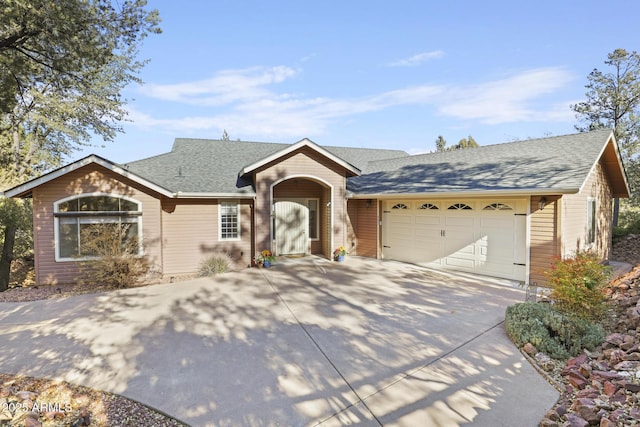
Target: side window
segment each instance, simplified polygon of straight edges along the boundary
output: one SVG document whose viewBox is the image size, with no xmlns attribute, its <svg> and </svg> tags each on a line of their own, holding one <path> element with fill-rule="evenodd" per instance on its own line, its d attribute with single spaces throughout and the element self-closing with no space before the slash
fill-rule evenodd
<svg viewBox="0 0 640 427">
<path fill-rule="evenodd" d="M 236 240 L 240 238 L 240 228 L 239 207 L 239 203 L 234 201 L 235 202 L 221 202 L 219 206 L 219 230 L 220 240 Z"/>
<path fill-rule="evenodd" d="M 586 244 L 590 245 L 595 243 L 596 239 L 597 231 L 596 198 L 587 198 L 587 229 Z"/>
<path fill-rule="evenodd" d="M 318 211 L 318 199 L 308 199 L 309 223 L 309 238 L 314 239 L 318 239 L 319 230 Z"/>
</svg>

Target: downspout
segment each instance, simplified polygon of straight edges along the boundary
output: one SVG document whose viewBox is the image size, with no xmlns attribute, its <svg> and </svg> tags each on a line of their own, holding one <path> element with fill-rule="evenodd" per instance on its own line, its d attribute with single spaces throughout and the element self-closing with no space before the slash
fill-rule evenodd
<svg viewBox="0 0 640 427">
<path fill-rule="evenodd" d="M 531 196 L 528 196 L 526 204 L 526 211 L 525 234 L 525 255 L 526 259 L 525 276 L 525 284 L 530 286 L 531 260 Z"/>
<path fill-rule="evenodd" d="M 253 258 L 256 253 L 256 226 L 257 228 L 256 219 L 256 213 L 255 215 L 256 208 L 257 196 L 254 196 L 252 200 L 251 211 L 251 221 L 252 225 L 251 230 L 250 258 L 249 267 L 253 267 Z"/>
</svg>

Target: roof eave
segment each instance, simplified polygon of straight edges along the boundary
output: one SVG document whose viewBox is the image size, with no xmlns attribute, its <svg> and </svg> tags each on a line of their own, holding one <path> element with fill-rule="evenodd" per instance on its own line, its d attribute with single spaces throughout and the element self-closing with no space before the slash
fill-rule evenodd
<svg viewBox="0 0 640 427">
<path fill-rule="evenodd" d="M 199 199 L 248 199 L 256 197 L 256 192 L 238 193 L 227 193 L 205 192 L 182 192 L 178 192 L 173 194 L 173 198 L 183 199 L 187 198 L 194 199 L 192 198 Z"/>
<path fill-rule="evenodd" d="M 453 197 L 457 198 L 468 197 L 519 197 L 545 195 L 552 195 L 575 194 L 579 192 L 579 188 L 543 188 L 539 189 L 530 189 L 518 190 L 514 189 L 500 190 L 478 190 L 430 192 L 404 193 L 358 193 L 348 192 L 346 197 L 349 199 L 385 199 L 408 198 L 449 198 Z"/>
<path fill-rule="evenodd" d="M 591 169 L 590 173 L 594 171 L 600 161 L 603 160 L 604 164 L 609 167 L 613 163 L 618 166 L 617 174 L 619 174 L 618 180 L 613 177 L 613 181 L 611 187 L 613 197 L 620 198 L 628 198 L 631 196 L 631 192 L 627 174 L 614 133 L 612 130 L 608 137 Z M 607 154 L 607 150 L 610 145 L 612 147 L 615 155 L 615 161 L 606 158 Z M 615 184 L 619 184 L 621 180 L 621 188 L 614 188 Z M 586 179 L 582 186 L 583 188 L 586 184 L 587 180 Z M 615 170 L 612 174 L 616 174 Z M 612 173 L 612 170 L 607 172 Z"/>
<path fill-rule="evenodd" d="M 334 155 L 308 139 L 305 138 L 293 144 L 243 168 L 239 173 L 240 177 L 250 173 L 259 168 L 299 149 L 304 147 L 308 147 L 338 164 L 357 177 L 361 174 L 361 170 L 339 157 Z"/>
<path fill-rule="evenodd" d="M 167 189 L 149 181 L 142 177 L 125 169 L 110 161 L 94 154 L 88 156 L 66 166 L 57 169 L 7 190 L 3 193 L 7 197 L 28 197 L 31 193 L 33 189 L 37 187 L 90 164 L 95 163 L 115 173 L 144 186 L 158 193 L 167 197 L 172 197 L 173 193 Z"/>
</svg>

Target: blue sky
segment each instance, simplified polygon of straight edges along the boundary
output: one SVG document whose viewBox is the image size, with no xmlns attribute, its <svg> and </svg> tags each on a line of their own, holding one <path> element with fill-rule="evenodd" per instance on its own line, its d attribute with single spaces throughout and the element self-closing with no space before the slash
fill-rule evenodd
<svg viewBox="0 0 640 427">
<path fill-rule="evenodd" d="M 640 12 L 638 0 L 578 1 L 404 1 L 335 1 L 149 0 L 149 7 L 159 9 L 163 34 L 148 36 L 139 54 L 150 61 L 140 74 L 146 84 L 127 87 L 129 122 L 124 124 L 125 133 L 104 147 L 90 147 L 73 155 L 73 160 L 93 152 L 116 162 L 125 162 L 169 151 L 175 137 L 220 138 L 225 129 L 231 139 L 292 143 L 306 137 L 319 144 L 402 149 L 412 153 L 433 151 L 436 137 L 442 134 L 450 145 L 471 134 L 481 145 L 574 132 L 576 120 L 568 105 L 583 100 L 587 75 L 594 68 L 605 69 L 605 57 L 616 48 L 638 50 L 637 18 Z"/>
</svg>

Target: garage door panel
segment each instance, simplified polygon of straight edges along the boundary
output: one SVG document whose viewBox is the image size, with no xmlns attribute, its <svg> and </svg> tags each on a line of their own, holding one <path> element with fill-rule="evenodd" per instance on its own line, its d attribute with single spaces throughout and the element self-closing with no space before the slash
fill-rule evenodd
<svg viewBox="0 0 640 427">
<path fill-rule="evenodd" d="M 451 268 L 462 269 L 472 271 L 474 270 L 475 263 L 473 259 L 464 259 L 457 257 L 446 257 L 444 264 L 445 266 Z"/>
<path fill-rule="evenodd" d="M 436 230 L 415 230 L 414 237 L 416 247 L 432 246 L 438 243 L 436 242 L 441 239 L 440 231 Z"/>
<path fill-rule="evenodd" d="M 396 224 L 394 228 L 394 231 L 390 238 L 394 238 L 398 236 L 412 236 L 416 233 L 414 233 L 414 228 L 410 226 L 407 226 L 403 224 Z"/>
<path fill-rule="evenodd" d="M 509 210 L 493 209 L 482 209 L 482 207 L 501 205 L 501 201 L 461 201 L 443 203 L 446 207 L 458 203 L 478 207 L 483 210 L 416 209 L 421 203 L 412 203 L 410 208 L 395 212 L 385 212 L 383 227 L 385 237 L 383 244 L 390 247 L 383 248 L 383 254 L 387 258 L 416 263 L 422 265 L 436 266 L 520 280 L 524 280 L 524 267 L 517 265 L 526 254 L 525 242 L 526 222 L 526 215 L 514 216 L 517 206 L 522 212 L 527 208 L 526 200 L 504 202 L 514 209 Z"/>
<path fill-rule="evenodd" d="M 465 245 L 461 244 L 457 245 L 452 242 L 448 242 L 445 244 L 446 252 L 446 256 L 460 256 L 467 255 L 467 257 L 473 257 L 476 253 L 476 248 L 474 244 L 469 244 Z"/>
<path fill-rule="evenodd" d="M 412 256 L 413 262 L 417 262 L 422 263 L 422 262 L 429 263 L 440 262 L 441 256 L 441 252 L 437 248 L 430 247 L 426 248 L 416 248 Z"/>
<path fill-rule="evenodd" d="M 475 221 L 475 217 L 468 217 L 450 216 L 445 218 L 445 225 L 448 227 L 453 227 L 464 228 L 473 227 Z"/>
<path fill-rule="evenodd" d="M 466 230 L 454 229 L 456 230 L 446 229 L 444 237 L 447 255 L 458 253 L 475 254 L 476 239 L 474 237 L 474 230 L 469 226 Z"/>
<path fill-rule="evenodd" d="M 483 236 L 479 242 L 479 246 L 485 250 L 484 254 L 498 254 L 503 257 L 513 257 L 513 239 L 511 235 L 495 236 L 491 236 Z"/>
<path fill-rule="evenodd" d="M 442 219 L 438 216 L 430 215 L 428 216 L 424 215 L 419 215 L 415 217 L 415 222 L 416 226 L 435 226 L 440 227 L 442 223 Z"/>
<path fill-rule="evenodd" d="M 403 214 L 405 215 L 399 214 L 395 214 L 390 216 L 391 220 L 393 224 L 412 224 L 413 222 L 413 217 L 409 215 Z"/>
<path fill-rule="evenodd" d="M 512 220 L 510 223 L 511 216 L 500 215 L 500 218 L 490 218 L 484 217 L 480 218 L 480 228 L 499 229 L 505 229 L 503 228 L 513 229 L 513 225 Z"/>
<path fill-rule="evenodd" d="M 516 272 L 512 265 L 488 264 L 481 266 L 481 270 L 477 270 L 478 273 L 493 276 L 505 278 L 515 278 Z"/>
</svg>

